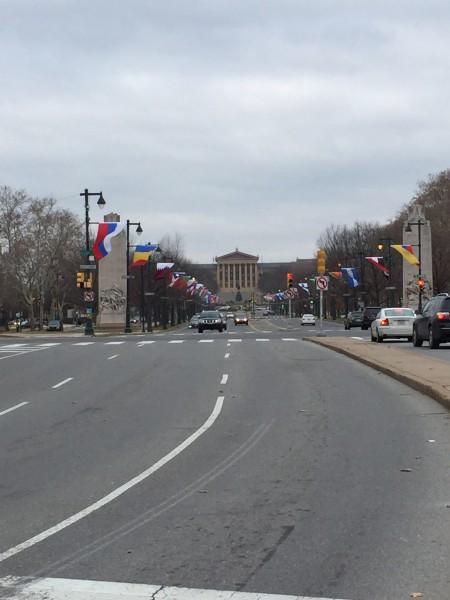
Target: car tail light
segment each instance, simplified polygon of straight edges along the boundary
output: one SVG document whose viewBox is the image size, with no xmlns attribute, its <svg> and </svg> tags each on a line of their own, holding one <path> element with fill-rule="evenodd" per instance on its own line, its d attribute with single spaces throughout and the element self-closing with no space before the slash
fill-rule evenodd
<svg viewBox="0 0 450 600">
<path fill-rule="evenodd" d="M 450 312 L 437 312 L 436 315 L 438 320 L 442 321 L 446 320 L 450 320 Z"/>
<path fill-rule="evenodd" d="M 388 326 L 389 324 L 389 319 L 387 318 L 383 319 L 382 319 L 380 323 L 381 326 Z"/>
</svg>

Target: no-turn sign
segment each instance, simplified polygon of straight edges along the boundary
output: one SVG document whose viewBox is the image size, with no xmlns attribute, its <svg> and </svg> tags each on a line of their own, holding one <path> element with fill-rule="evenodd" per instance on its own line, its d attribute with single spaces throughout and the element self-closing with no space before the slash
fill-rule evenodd
<svg viewBox="0 0 450 600">
<path fill-rule="evenodd" d="M 324 276 L 320 276 L 316 277 L 316 288 L 322 291 L 327 291 L 328 289 L 328 277 Z"/>
</svg>

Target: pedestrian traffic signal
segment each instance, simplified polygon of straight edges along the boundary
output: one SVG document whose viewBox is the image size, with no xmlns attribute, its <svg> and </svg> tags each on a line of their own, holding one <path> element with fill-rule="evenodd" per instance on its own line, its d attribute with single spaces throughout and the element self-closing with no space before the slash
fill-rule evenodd
<svg viewBox="0 0 450 600">
<path fill-rule="evenodd" d="M 320 276 L 321 275 L 325 274 L 326 270 L 326 254 L 325 250 L 321 249 L 319 249 L 317 253 L 317 272 Z"/>
<path fill-rule="evenodd" d="M 287 286 L 288 288 L 292 288 L 294 283 L 294 275 L 291 273 L 287 273 Z"/>
<path fill-rule="evenodd" d="M 91 273 L 90 272 L 86 280 L 85 278 L 84 284 L 84 288 L 87 289 L 91 289 L 93 286 L 93 277 Z"/>
<path fill-rule="evenodd" d="M 77 272 L 76 279 L 76 283 L 78 288 L 84 288 L 84 283 L 85 281 L 83 272 Z"/>
<path fill-rule="evenodd" d="M 425 288 L 426 283 L 424 279 L 421 277 L 419 277 L 417 281 L 417 286 L 418 286 L 420 291 L 423 291 Z"/>
</svg>

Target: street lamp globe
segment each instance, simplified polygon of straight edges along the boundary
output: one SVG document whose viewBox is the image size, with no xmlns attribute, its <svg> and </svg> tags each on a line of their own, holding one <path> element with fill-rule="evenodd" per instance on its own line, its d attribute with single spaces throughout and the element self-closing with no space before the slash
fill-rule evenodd
<svg viewBox="0 0 450 600">
<path fill-rule="evenodd" d="M 106 203 L 102 194 L 102 192 L 100 192 L 99 198 L 97 202 L 99 209 L 104 209 Z"/>
<path fill-rule="evenodd" d="M 136 232 L 138 236 L 142 236 L 141 235 L 143 232 L 143 230 L 140 224 L 141 223 L 139 223 L 136 229 Z"/>
</svg>

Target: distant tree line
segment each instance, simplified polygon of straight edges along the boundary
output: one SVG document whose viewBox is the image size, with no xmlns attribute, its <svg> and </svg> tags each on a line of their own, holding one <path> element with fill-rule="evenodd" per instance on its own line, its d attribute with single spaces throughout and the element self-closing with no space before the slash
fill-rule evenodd
<svg viewBox="0 0 450 600">
<path fill-rule="evenodd" d="M 329 271 L 339 271 L 341 266 L 350 266 L 359 268 L 361 272 L 362 286 L 354 291 L 350 290 L 343 281 L 332 280 L 331 298 L 335 294 L 334 302 L 338 304 L 336 310 L 340 311 L 343 307 L 342 295 L 350 292 L 353 301 L 358 296 L 363 296 L 364 303 L 378 305 L 388 303 L 388 292 L 385 287 L 396 287 L 395 301 L 399 302 L 402 292 L 402 257 L 392 249 L 391 255 L 392 267 L 389 280 L 375 267 L 365 260 L 365 256 L 384 256 L 387 265 L 388 249 L 389 244 L 402 243 L 403 227 L 408 215 L 408 210 L 415 204 L 422 206 L 426 217 L 431 222 L 432 240 L 434 292 L 450 292 L 450 247 L 449 238 L 450 216 L 450 170 L 446 170 L 438 174 L 429 176 L 426 180 L 419 182 L 416 194 L 399 212 L 391 221 L 385 224 L 366 222 L 356 222 L 352 225 L 330 225 L 320 236 L 316 244 L 327 252 L 327 267 Z M 383 245 L 382 250 L 378 249 L 379 244 Z"/>
</svg>

